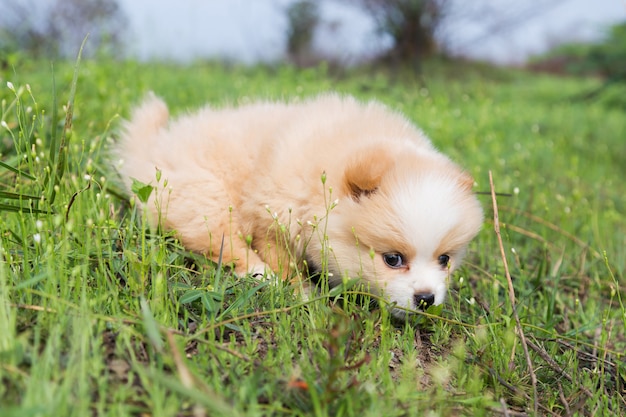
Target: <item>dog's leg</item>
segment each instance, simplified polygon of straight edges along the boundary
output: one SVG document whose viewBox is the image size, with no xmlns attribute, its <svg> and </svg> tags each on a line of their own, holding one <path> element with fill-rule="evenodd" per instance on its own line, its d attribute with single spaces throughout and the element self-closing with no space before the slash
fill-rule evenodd
<svg viewBox="0 0 626 417">
<path fill-rule="evenodd" d="M 275 271 L 272 267 L 262 260 L 258 253 L 239 236 L 230 236 L 230 243 L 225 243 L 221 254 L 228 253 L 227 257 L 234 268 L 235 274 L 239 276 L 250 275 L 258 279 L 275 278 Z M 222 258 L 222 262 L 226 261 Z"/>
<path fill-rule="evenodd" d="M 165 188 L 159 188 L 146 207 L 150 210 L 150 216 L 154 223 L 158 223 L 166 230 L 174 230 L 184 246 L 189 249 L 203 254 L 216 263 L 221 260 L 221 264 L 234 269 L 235 275 L 242 276 L 249 274 L 259 277 L 272 274 L 273 268 L 264 261 L 252 245 L 245 228 L 241 224 L 237 210 L 220 202 L 229 201 L 229 196 L 220 180 L 206 174 L 202 181 L 173 177 Z"/>
</svg>

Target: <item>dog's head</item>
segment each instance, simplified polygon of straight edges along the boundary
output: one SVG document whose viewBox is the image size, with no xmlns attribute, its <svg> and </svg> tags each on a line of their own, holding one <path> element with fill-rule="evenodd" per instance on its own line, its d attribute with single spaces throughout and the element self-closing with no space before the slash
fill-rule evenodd
<svg viewBox="0 0 626 417">
<path fill-rule="evenodd" d="M 391 151 L 387 148 L 374 147 L 360 153 L 346 166 L 343 177 L 339 202 L 330 214 L 327 234 L 331 248 L 328 258 L 328 268 L 332 275 L 331 282 L 345 277 L 359 277 L 374 292 L 403 308 L 421 309 L 442 303 L 446 295 L 448 277 L 459 266 L 470 240 L 478 233 L 483 221 L 482 209 L 472 190 L 474 179 L 445 157 L 433 151 L 421 151 L 410 148 L 405 152 Z M 404 317 L 404 310 L 394 308 L 393 315 Z"/>
</svg>

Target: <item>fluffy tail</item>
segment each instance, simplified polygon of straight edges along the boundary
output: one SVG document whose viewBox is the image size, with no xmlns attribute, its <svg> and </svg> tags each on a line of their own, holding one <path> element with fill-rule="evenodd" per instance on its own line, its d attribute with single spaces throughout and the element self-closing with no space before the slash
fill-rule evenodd
<svg viewBox="0 0 626 417">
<path fill-rule="evenodd" d="M 124 124 L 119 142 L 115 146 L 113 155 L 117 160 L 116 166 L 126 184 L 130 185 L 131 177 L 147 183 L 154 179 L 155 167 L 159 162 L 154 153 L 155 143 L 159 133 L 167 124 L 169 116 L 169 112 L 165 102 L 150 92 L 143 101 L 132 113 L 131 119 Z"/>
<path fill-rule="evenodd" d="M 125 126 L 125 136 L 138 145 L 142 147 L 147 144 L 142 142 L 148 140 L 162 128 L 166 126 L 169 116 L 169 111 L 164 101 L 151 92 L 149 92 L 141 104 L 133 111 L 131 119 Z"/>
</svg>

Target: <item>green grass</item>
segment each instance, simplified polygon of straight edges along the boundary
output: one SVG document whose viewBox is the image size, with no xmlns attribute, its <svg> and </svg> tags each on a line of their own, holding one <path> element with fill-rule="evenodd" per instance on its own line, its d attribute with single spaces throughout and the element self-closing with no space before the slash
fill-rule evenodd
<svg viewBox="0 0 626 417">
<path fill-rule="evenodd" d="M 200 63 L 189 66 L 102 61 L 81 63 L 75 98 L 71 94 L 74 64 L 24 60 L 0 73 L 0 154 L 0 414 L 4 416 L 177 416 L 334 415 L 338 416 L 511 415 L 522 413 L 545 415 L 621 415 L 626 413 L 626 286 L 626 184 L 626 114 L 603 103 L 567 100 L 600 83 L 592 80 L 554 78 L 467 65 L 431 64 L 420 81 L 408 75 L 387 76 L 383 71 L 363 69 L 332 77 L 323 67 L 300 71 L 287 67 L 242 68 Z M 403 112 L 420 125 L 439 147 L 475 175 L 479 191 L 489 192 L 488 171 L 492 171 L 497 192 L 512 194 L 498 197 L 502 235 L 516 294 L 516 305 L 533 368 L 528 367 L 508 297 L 507 283 L 492 220 L 491 196 L 481 196 L 486 212 L 485 227 L 471 246 L 465 266 L 452 277 L 450 295 L 440 314 L 419 316 L 407 324 L 393 322 L 385 308 L 370 308 L 347 287 L 303 303 L 291 288 L 232 278 L 201 257 L 189 253 L 170 237 L 146 229 L 140 214 L 121 197 L 106 156 L 107 144 L 115 139 L 118 123 L 149 89 L 164 97 L 176 114 L 206 103 L 231 103 L 256 98 L 292 98 L 332 90 L 380 100 Z M 64 170 L 58 172 L 60 140 L 65 137 L 68 152 Z M 64 105 L 73 97 L 74 103 L 69 130 Z M 531 375 L 536 375 L 536 398 Z"/>
</svg>

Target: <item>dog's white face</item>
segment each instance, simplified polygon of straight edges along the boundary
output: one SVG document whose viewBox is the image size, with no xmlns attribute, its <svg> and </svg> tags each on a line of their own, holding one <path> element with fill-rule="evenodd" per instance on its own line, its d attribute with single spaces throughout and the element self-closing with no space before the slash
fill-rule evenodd
<svg viewBox="0 0 626 417">
<path fill-rule="evenodd" d="M 446 295 L 449 276 L 460 264 L 469 242 L 478 231 L 482 223 L 482 212 L 473 195 L 467 193 L 459 178 L 441 176 L 441 173 L 433 172 L 412 179 L 403 184 L 389 196 L 389 203 L 401 227 L 403 241 L 399 250 L 383 253 L 382 258 L 386 268 L 382 275 L 386 278 L 380 285 L 383 294 L 399 306 L 412 309 L 421 308 L 442 303 Z"/>
<path fill-rule="evenodd" d="M 471 189 L 473 179 L 446 160 L 423 161 L 412 158 L 403 158 L 384 168 L 367 192 L 358 187 L 348 198 L 339 201 L 335 213 L 331 213 L 328 234 L 332 252 L 329 257 L 329 269 L 335 277 L 360 277 L 371 289 L 399 307 L 415 310 L 442 303 L 446 295 L 449 276 L 460 264 L 469 242 L 478 232 L 482 224 L 482 210 Z M 405 317 L 405 311 L 401 309 L 393 309 L 394 316 Z"/>
</svg>

